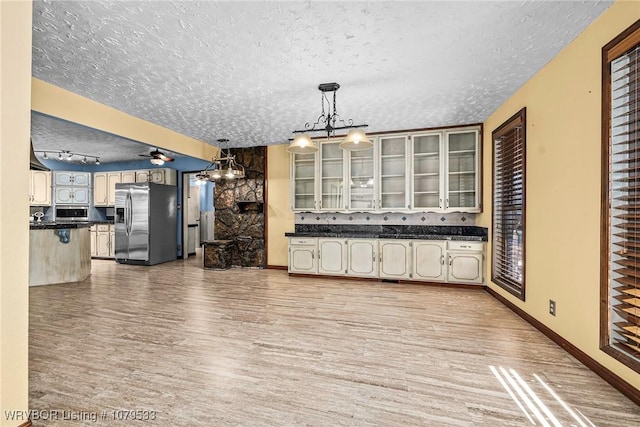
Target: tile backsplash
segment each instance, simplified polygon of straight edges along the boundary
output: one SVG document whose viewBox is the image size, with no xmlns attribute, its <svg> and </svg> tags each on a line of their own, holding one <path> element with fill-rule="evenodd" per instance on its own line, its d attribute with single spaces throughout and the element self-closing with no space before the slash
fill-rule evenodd
<svg viewBox="0 0 640 427">
<path fill-rule="evenodd" d="M 476 224 L 476 214 L 464 213 L 365 213 L 332 213 L 328 212 L 318 213 L 308 212 L 295 214 L 295 224 L 375 224 L 398 225 L 468 225 L 472 226 Z"/>
</svg>

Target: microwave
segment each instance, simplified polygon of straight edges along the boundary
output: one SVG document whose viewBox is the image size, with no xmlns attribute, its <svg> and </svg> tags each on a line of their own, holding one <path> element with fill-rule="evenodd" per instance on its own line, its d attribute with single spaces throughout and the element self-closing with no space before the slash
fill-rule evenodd
<svg viewBox="0 0 640 427">
<path fill-rule="evenodd" d="M 89 221 L 89 207 L 69 206 L 55 206 L 55 221 Z"/>
</svg>

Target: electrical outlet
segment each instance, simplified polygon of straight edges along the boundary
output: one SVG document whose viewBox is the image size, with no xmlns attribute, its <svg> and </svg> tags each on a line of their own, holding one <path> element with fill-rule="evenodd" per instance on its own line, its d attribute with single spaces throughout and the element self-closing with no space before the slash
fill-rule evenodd
<svg viewBox="0 0 640 427">
<path fill-rule="evenodd" d="M 552 300 L 549 300 L 549 313 L 554 316 L 556 315 L 556 302 Z"/>
</svg>

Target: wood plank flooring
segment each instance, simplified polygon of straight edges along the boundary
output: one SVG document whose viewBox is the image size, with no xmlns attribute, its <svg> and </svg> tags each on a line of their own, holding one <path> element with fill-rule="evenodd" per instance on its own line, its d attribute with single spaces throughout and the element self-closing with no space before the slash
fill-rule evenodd
<svg viewBox="0 0 640 427">
<path fill-rule="evenodd" d="M 236 269 L 225 271 L 202 270 L 199 257 L 150 267 L 118 265 L 110 261 L 93 261 L 92 277 L 77 283 L 30 288 L 30 409 L 59 411 L 59 420 L 34 421 L 34 426 L 131 425 L 130 421 L 114 421 L 114 410 L 150 410 L 155 419 L 133 425 L 182 426 L 253 425 L 313 425 L 524 426 L 529 425 L 640 426 L 640 408 L 482 290 L 287 276 L 286 271 Z M 63 420 L 61 416 L 96 412 L 98 420 Z"/>
</svg>

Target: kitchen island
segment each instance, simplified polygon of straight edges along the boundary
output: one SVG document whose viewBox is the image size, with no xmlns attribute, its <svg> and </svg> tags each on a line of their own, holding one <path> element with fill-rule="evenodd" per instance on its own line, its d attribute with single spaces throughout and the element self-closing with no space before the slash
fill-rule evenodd
<svg viewBox="0 0 640 427">
<path fill-rule="evenodd" d="M 43 285 L 81 281 L 89 277 L 91 271 L 90 222 L 63 223 L 59 222 L 34 222 L 30 224 L 29 269 L 29 286 Z"/>
</svg>

